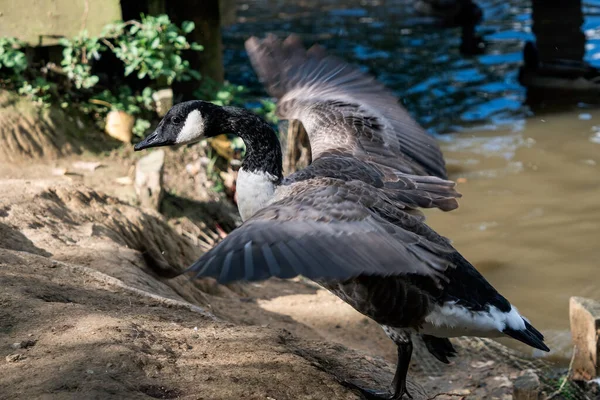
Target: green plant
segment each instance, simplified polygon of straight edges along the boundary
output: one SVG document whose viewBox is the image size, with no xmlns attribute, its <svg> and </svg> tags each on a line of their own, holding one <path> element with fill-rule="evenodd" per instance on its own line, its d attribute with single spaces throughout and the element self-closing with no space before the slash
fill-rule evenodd
<svg viewBox="0 0 600 400">
<path fill-rule="evenodd" d="M 136 71 L 139 79 L 147 77 L 153 80 L 163 79 L 168 86 L 174 81 L 184 81 L 192 79 L 200 79 L 200 74 L 190 68 L 188 61 L 182 58 L 183 51 L 189 49 L 200 52 L 204 48 L 196 43 L 189 43 L 185 36 L 194 30 L 194 23 L 189 21 L 183 22 L 181 28 L 171 22 L 167 15 L 153 16 L 142 16 L 141 21 L 131 21 L 113 24 L 106 27 L 104 35 L 113 38 L 114 45 L 112 50 L 117 57 L 124 62 L 126 76 Z"/>
<path fill-rule="evenodd" d="M 276 115 L 276 103 L 271 100 L 267 99 L 261 99 L 260 101 L 261 107 L 250 107 L 251 110 L 257 114 L 262 116 L 265 119 L 272 124 L 276 125 L 278 122 L 278 118 Z"/>
<path fill-rule="evenodd" d="M 212 190 L 215 192 L 220 193 L 224 191 L 225 187 L 223 179 L 220 174 L 220 170 L 218 169 L 216 165 L 219 159 L 219 155 L 209 145 L 207 152 L 207 156 L 210 160 L 206 167 L 206 172 L 207 178 L 213 183 Z"/>
<path fill-rule="evenodd" d="M 129 87 L 123 86 L 115 93 L 114 93 L 109 90 L 104 90 L 89 101 L 95 104 L 107 107 L 112 111 L 123 111 L 132 115 L 136 115 L 140 113 L 141 109 L 137 103 L 136 98 Z"/>
<path fill-rule="evenodd" d="M 23 80 L 18 90 L 18 93 L 25 96 L 34 102 L 40 105 L 49 106 L 53 97 L 53 95 L 56 90 L 56 84 L 48 81 L 42 77 L 36 77 L 34 80 L 30 81 Z"/>
<path fill-rule="evenodd" d="M 77 89 L 89 89 L 96 85 L 99 79 L 96 75 L 92 75 L 91 70 L 90 59 L 99 59 L 101 51 L 105 50 L 98 37 L 88 37 L 87 31 L 83 31 L 77 36 L 71 39 L 63 38 L 59 40 L 59 44 L 63 46 L 63 58 L 61 62 L 61 66 L 68 77 L 74 84 Z"/>
<path fill-rule="evenodd" d="M 134 134 L 142 137 L 157 119 L 154 109 L 153 95 L 156 89 L 173 82 L 201 78 L 199 73 L 191 69 L 189 62 L 184 59 L 185 52 L 203 50 L 199 44 L 188 41 L 186 36 L 194 30 L 194 22 L 184 22 L 179 26 L 171 22 L 168 16 L 142 16 L 140 21 L 130 21 L 112 24 L 106 27 L 102 37 L 92 37 L 85 31 L 72 38 L 62 38 L 59 42 L 63 47 L 61 65 L 62 71 L 50 66 L 29 63 L 24 50 L 26 44 L 15 38 L 0 38 L 0 88 L 16 91 L 34 102 L 45 106 L 56 103 L 64 109 L 72 109 L 89 116 L 102 128 L 107 114 L 111 111 L 123 111 L 135 117 Z M 269 101 L 258 101 L 250 95 L 244 86 L 228 83 L 218 83 L 205 78 L 202 82 L 202 89 L 196 92 L 196 96 L 222 106 L 231 105 L 248 107 L 272 122 L 276 121 L 274 114 L 275 104 Z M 100 82 L 92 68 L 95 60 L 111 51 L 124 65 L 124 76 L 135 74 L 138 78 L 151 80 L 143 90 L 134 92 L 130 87 L 121 85 L 121 81 L 117 79 Z M 216 183 L 215 190 L 220 190 L 222 183 L 213 161 L 210 174 Z M 243 148 L 243 144 L 239 138 L 231 138 L 231 146 L 236 152 Z"/>
<path fill-rule="evenodd" d="M 123 86 L 115 93 L 105 90 L 91 99 L 90 102 L 101 108 L 96 108 L 97 114 L 104 117 L 108 110 L 113 111 L 123 111 L 137 118 L 133 130 L 134 134 L 141 137 L 150 128 L 151 124 L 150 120 L 153 114 L 153 103 L 152 96 L 153 90 L 147 86 L 140 94 L 134 94 L 129 87 Z"/>
<path fill-rule="evenodd" d="M 227 106 L 231 105 L 242 106 L 244 102 L 243 99 L 247 94 L 247 90 L 244 86 L 232 84 L 226 81 L 223 83 L 217 82 L 209 78 L 203 78 L 202 87 L 194 92 L 194 97 L 208 101 L 209 101 L 220 106 Z"/>
<path fill-rule="evenodd" d="M 256 103 L 256 99 L 250 95 L 248 89 L 241 85 L 236 85 L 229 82 L 219 83 L 205 77 L 201 88 L 194 92 L 194 97 L 222 106 L 235 106 L 248 108 L 268 121 L 273 124 L 277 124 L 278 120 L 276 116 L 276 105 L 272 100 L 263 99 Z"/>
<path fill-rule="evenodd" d="M 146 131 L 151 127 L 151 123 L 149 120 L 141 118 L 137 117 L 139 118 L 136 118 L 134 126 L 132 130 L 133 134 L 139 137 L 144 137 Z"/>
<path fill-rule="evenodd" d="M 25 43 L 15 38 L 9 37 L 2 37 L 0 40 L 0 70 L 11 70 L 12 74 L 20 74 L 26 70 L 28 66 L 27 58 L 25 53 L 22 49 L 27 45 Z M 3 72 L 10 73 L 7 71 L 1 71 Z"/>
</svg>

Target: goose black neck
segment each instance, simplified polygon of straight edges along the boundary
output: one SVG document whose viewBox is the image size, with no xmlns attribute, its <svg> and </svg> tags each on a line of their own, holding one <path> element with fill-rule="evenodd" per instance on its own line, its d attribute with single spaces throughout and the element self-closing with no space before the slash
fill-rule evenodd
<svg viewBox="0 0 600 400">
<path fill-rule="evenodd" d="M 226 131 L 230 132 L 239 136 L 243 141 L 246 147 L 246 154 L 241 166 L 245 171 L 252 172 L 265 172 L 271 174 L 279 179 L 283 179 L 282 166 L 282 155 L 281 146 L 276 134 L 272 127 L 265 121 L 256 115 L 242 108 L 230 107 L 222 107 L 224 114 L 221 122 Z"/>
</svg>

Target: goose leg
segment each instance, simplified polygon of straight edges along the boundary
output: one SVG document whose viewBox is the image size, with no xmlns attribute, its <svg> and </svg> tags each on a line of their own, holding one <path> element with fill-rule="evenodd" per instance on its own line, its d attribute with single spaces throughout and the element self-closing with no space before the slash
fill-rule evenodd
<svg viewBox="0 0 600 400">
<path fill-rule="evenodd" d="M 397 363 L 395 375 L 392 382 L 394 392 L 392 393 L 385 391 L 379 391 L 361 387 L 352 382 L 347 381 L 342 382 L 347 386 L 360 391 L 363 396 L 366 400 L 401 400 L 405 394 L 407 398 L 412 399 L 412 397 L 408 391 L 406 385 L 406 379 L 410 362 L 413 347 L 412 343 L 409 339 L 407 342 L 403 342 L 397 343 Z"/>
<path fill-rule="evenodd" d="M 406 383 L 406 379 L 412 354 L 413 346 L 410 340 L 403 343 L 397 343 L 397 355 L 398 357 L 395 375 L 393 380 L 394 394 L 392 398 L 393 400 L 401 399 L 405 393 L 408 398 L 413 399 L 407 389 Z"/>
</svg>

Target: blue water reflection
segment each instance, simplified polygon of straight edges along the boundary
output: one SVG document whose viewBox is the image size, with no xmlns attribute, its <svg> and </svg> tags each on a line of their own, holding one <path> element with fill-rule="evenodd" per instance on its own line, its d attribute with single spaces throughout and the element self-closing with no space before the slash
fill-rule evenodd
<svg viewBox="0 0 600 400">
<path fill-rule="evenodd" d="M 401 96 L 403 103 L 424 126 L 434 133 L 456 131 L 459 127 L 476 125 L 487 126 L 510 125 L 516 130 L 530 111 L 523 105 L 526 90 L 517 83 L 517 73 L 522 60 L 522 48 L 525 41 L 533 39 L 530 2 L 526 0 L 479 0 L 478 4 L 484 9 L 484 23 L 477 29 L 489 44 L 486 54 L 475 57 L 464 57 L 459 53 L 460 29 L 441 29 L 433 24 L 431 19 L 415 15 L 407 0 L 238 0 L 238 23 L 224 30 L 226 77 L 230 81 L 248 84 L 257 94 L 262 92 L 243 49 L 243 42 L 247 37 L 272 32 L 283 36 L 292 32 L 301 34 L 307 44 L 319 41 L 333 53 L 362 66 Z M 600 68 L 600 0 L 584 2 L 585 21 L 583 28 L 588 39 L 585 60 Z"/>
</svg>

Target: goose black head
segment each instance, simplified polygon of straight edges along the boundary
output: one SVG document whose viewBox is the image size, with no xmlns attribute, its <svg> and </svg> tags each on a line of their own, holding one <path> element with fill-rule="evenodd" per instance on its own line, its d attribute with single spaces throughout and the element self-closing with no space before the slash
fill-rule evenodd
<svg viewBox="0 0 600 400">
<path fill-rule="evenodd" d="M 217 125 L 221 125 L 214 119 L 219 117 L 221 107 L 215 105 L 211 103 L 202 101 L 189 101 L 177 104 L 170 109 L 160 122 L 155 131 L 140 142 L 135 145 L 134 149 L 137 151 L 148 148 L 193 143 L 208 137 L 212 137 L 221 134 Z"/>
<path fill-rule="evenodd" d="M 194 143 L 206 138 L 217 136 L 224 133 L 231 133 L 237 135 L 244 141 L 246 148 L 246 155 L 241 166 L 248 171 L 260 171 L 267 172 L 278 178 L 282 179 L 282 161 L 281 146 L 276 134 L 271 126 L 261 118 L 253 113 L 242 108 L 215 105 L 211 103 L 202 101 L 190 101 L 174 105 L 162 119 L 155 131 L 133 147 L 137 151 L 154 147 Z"/>
</svg>

